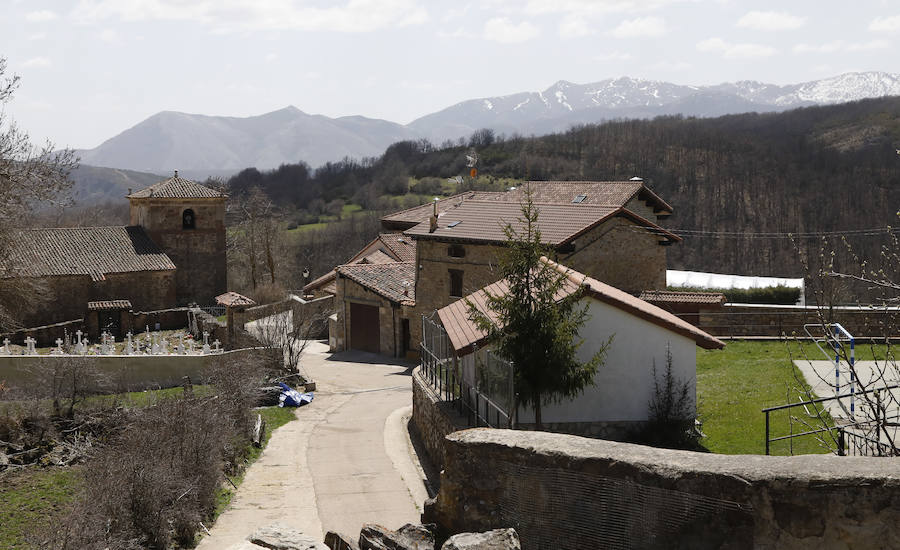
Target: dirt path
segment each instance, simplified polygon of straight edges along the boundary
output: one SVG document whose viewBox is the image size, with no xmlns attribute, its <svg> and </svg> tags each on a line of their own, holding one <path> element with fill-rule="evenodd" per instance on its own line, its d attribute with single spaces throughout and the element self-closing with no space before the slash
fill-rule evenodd
<svg viewBox="0 0 900 550">
<path fill-rule="evenodd" d="M 384 357 L 354 352 L 331 356 L 322 343 L 312 343 L 304 356 L 303 367 L 318 384 L 314 402 L 297 410 L 298 420 L 277 429 L 260 459 L 250 468 L 231 505 L 199 545 L 198 550 L 222 549 L 238 543 L 256 528 L 277 522 L 296 528 L 320 539 L 330 529 L 356 537 L 363 522 L 376 522 L 391 528 L 418 521 L 424 486 L 418 478 L 403 429 L 397 426 L 403 417 L 397 410 L 411 405 L 410 366 L 386 363 Z"/>
</svg>

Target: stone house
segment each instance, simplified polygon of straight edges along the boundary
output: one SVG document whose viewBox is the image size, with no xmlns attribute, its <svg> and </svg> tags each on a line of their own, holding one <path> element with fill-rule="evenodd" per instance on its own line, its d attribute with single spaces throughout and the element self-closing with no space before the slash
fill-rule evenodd
<svg viewBox="0 0 900 550">
<path fill-rule="evenodd" d="M 564 287 L 558 296 L 562 299 L 581 289 L 583 293 L 581 300 L 587 307 L 589 317 L 578 335 L 584 342 L 578 351 L 579 360 L 589 360 L 605 342 L 610 341 L 604 364 L 598 369 L 593 386 L 589 387 L 578 397 L 542 407 L 542 416 L 546 430 L 616 439 L 626 435 L 629 430 L 648 420 L 649 412 L 648 405 L 654 396 L 655 384 L 665 373 L 667 352 L 672 355 L 672 371 L 676 379 L 687 384 L 691 400 L 689 418 L 695 417 L 696 348 L 717 349 L 724 347 L 724 343 L 673 314 L 602 282 L 549 260 L 550 265 L 566 275 Z M 501 279 L 437 311 L 437 317 L 444 328 L 461 370 L 462 378 L 474 386 L 478 376 L 480 354 L 491 346 L 485 335 L 468 317 L 468 301 L 496 322 L 496 317 L 487 306 L 487 295 L 503 295 L 508 289 L 506 281 Z M 527 428 L 534 425 L 534 412 L 521 407 L 517 413 L 517 426 Z"/>
<path fill-rule="evenodd" d="M 352 337 L 356 330 L 376 331 L 375 322 L 350 324 L 343 317 L 342 302 L 352 303 L 359 300 L 358 292 L 346 294 L 335 284 L 337 314 L 332 325 L 338 333 L 331 338 L 336 350 L 355 347 L 355 343 L 380 341 L 384 344 L 376 350 L 372 344 L 364 349 L 397 356 L 416 353 L 421 335 L 421 319 L 466 294 L 498 280 L 496 266 L 498 255 L 506 240 L 503 229 L 507 223 L 520 230 L 521 204 L 528 186 L 540 213 L 538 223 L 544 242 L 554 250 L 554 259 L 633 294 L 649 289 L 665 288 L 666 246 L 681 241 L 679 237 L 659 226 L 658 222 L 672 214 L 672 208 L 639 181 L 623 182 L 531 182 L 522 187 L 504 192 L 467 192 L 386 216 L 381 220 L 384 229 L 401 230 L 404 238 L 414 241 L 415 268 L 412 272 L 412 288 L 391 304 L 392 314 L 382 311 L 376 316 L 389 324 L 377 327 L 378 335 Z M 368 287 L 370 278 L 359 277 L 354 282 L 374 294 L 383 295 L 380 288 Z M 330 273 L 307 286 L 313 290 L 326 287 L 330 282 Z M 358 263 L 369 253 L 377 239 L 350 261 Z M 404 268 L 400 281 L 409 283 L 408 268 Z M 391 345 L 385 334 L 396 334 Z M 367 318 L 376 319 L 375 312 L 369 312 Z"/>
<path fill-rule="evenodd" d="M 11 256 L 2 270 L 10 278 L 37 278 L 48 293 L 47 297 L 35 297 L 20 320 L 27 328 L 80 319 L 107 316 L 114 325 L 116 315 L 106 315 L 109 303 L 128 304 L 136 311 L 162 310 L 194 302 L 205 305 L 214 304 L 214 297 L 226 291 L 225 220 L 225 194 L 177 176 L 177 171 L 175 176 L 128 195 L 130 206 L 130 226 L 27 229 L 17 232 Z"/>
<path fill-rule="evenodd" d="M 346 262 L 342 265 L 361 263 L 362 264 L 401 262 L 415 261 L 415 241 L 398 232 L 380 234 Z M 336 268 L 304 286 L 303 291 L 304 295 L 319 297 L 336 294 Z"/>
</svg>

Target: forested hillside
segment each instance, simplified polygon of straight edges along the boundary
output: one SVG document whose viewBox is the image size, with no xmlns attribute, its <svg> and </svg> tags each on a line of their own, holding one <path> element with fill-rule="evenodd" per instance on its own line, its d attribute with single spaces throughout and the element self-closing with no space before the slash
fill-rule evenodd
<svg viewBox="0 0 900 550">
<path fill-rule="evenodd" d="M 667 226 L 681 232 L 686 241 L 669 249 L 669 264 L 671 268 L 715 271 L 754 275 L 802 275 L 796 251 L 786 233 L 832 232 L 833 242 L 846 234 L 861 256 L 875 258 L 885 236 L 860 234 L 859 230 L 895 225 L 900 200 L 900 98 L 884 98 L 824 107 L 811 107 L 775 114 L 746 114 L 707 119 L 664 117 L 651 120 L 627 120 L 578 127 L 564 133 L 534 138 L 497 136 L 489 130 L 478 131 L 466 142 L 437 148 L 425 141 L 396 143 L 381 158 L 328 164 L 314 171 L 302 164 L 284 166 L 272 172 L 243 171 L 228 182 L 234 195 L 259 186 L 282 207 L 292 205 L 297 216 L 324 209 L 331 203 L 356 203 L 367 209 L 387 209 L 386 196 L 448 192 L 446 178 L 466 173 L 465 154 L 472 149 L 477 150 L 479 177 L 455 187 L 488 186 L 499 178 L 546 180 L 554 179 L 619 180 L 639 176 L 676 209 Z M 818 247 L 818 236 L 799 236 L 802 248 Z"/>
</svg>

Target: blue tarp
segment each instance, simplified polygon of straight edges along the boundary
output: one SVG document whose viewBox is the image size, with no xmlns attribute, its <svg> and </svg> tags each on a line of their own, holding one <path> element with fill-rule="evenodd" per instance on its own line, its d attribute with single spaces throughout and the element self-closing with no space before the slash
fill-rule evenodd
<svg viewBox="0 0 900 550">
<path fill-rule="evenodd" d="M 279 397 L 279 407 L 289 406 L 292 407 L 298 407 L 309 403 L 313 400 L 314 396 L 313 392 L 301 393 L 294 389 L 283 383 L 279 382 L 282 391 Z"/>
</svg>

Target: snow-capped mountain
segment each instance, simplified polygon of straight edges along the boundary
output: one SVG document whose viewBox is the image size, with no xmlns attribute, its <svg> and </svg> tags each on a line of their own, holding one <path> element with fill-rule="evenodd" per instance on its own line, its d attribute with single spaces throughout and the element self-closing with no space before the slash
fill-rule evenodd
<svg viewBox="0 0 900 550">
<path fill-rule="evenodd" d="M 244 167 L 273 168 L 281 164 L 305 161 L 313 166 L 347 157 L 379 156 L 392 142 L 426 137 L 437 144 L 471 134 L 478 129 L 490 128 L 500 133 L 539 134 L 565 130 L 573 125 L 619 118 L 642 118 L 675 114 L 705 117 L 746 112 L 779 111 L 807 105 L 834 103 L 888 95 L 900 95 L 900 74 L 870 72 L 845 74 L 821 80 L 783 86 L 747 80 L 710 86 L 694 86 L 623 77 L 583 85 L 561 80 L 543 91 L 469 100 L 422 117 L 405 126 L 388 121 L 356 117 L 333 118 L 307 114 L 294 107 L 248 118 L 195 115 L 171 112 L 159 113 L 92 149 L 79 151 L 83 164 L 165 173 L 176 167 L 193 177 L 236 172 Z"/>
<path fill-rule="evenodd" d="M 778 111 L 808 105 L 836 103 L 889 95 L 900 95 L 900 74 L 868 72 L 846 74 L 821 80 L 783 86 L 753 81 L 742 81 L 709 86 L 694 86 L 625 77 L 584 84 L 560 81 L 541 92 L 526 92 L 506 96 L 469 100 L 413 121 L 408 127 L 433 140 L 451 139 L 470 134 L 474 130 L 487 127 L 501 132 L 542 133 L 564 129 L 574 123 L 589 123 L 614 118 L 641 118 L 667 114 L 682 114 L 688 116 L 711 116 L 752 111 Z"/>
</svg>

